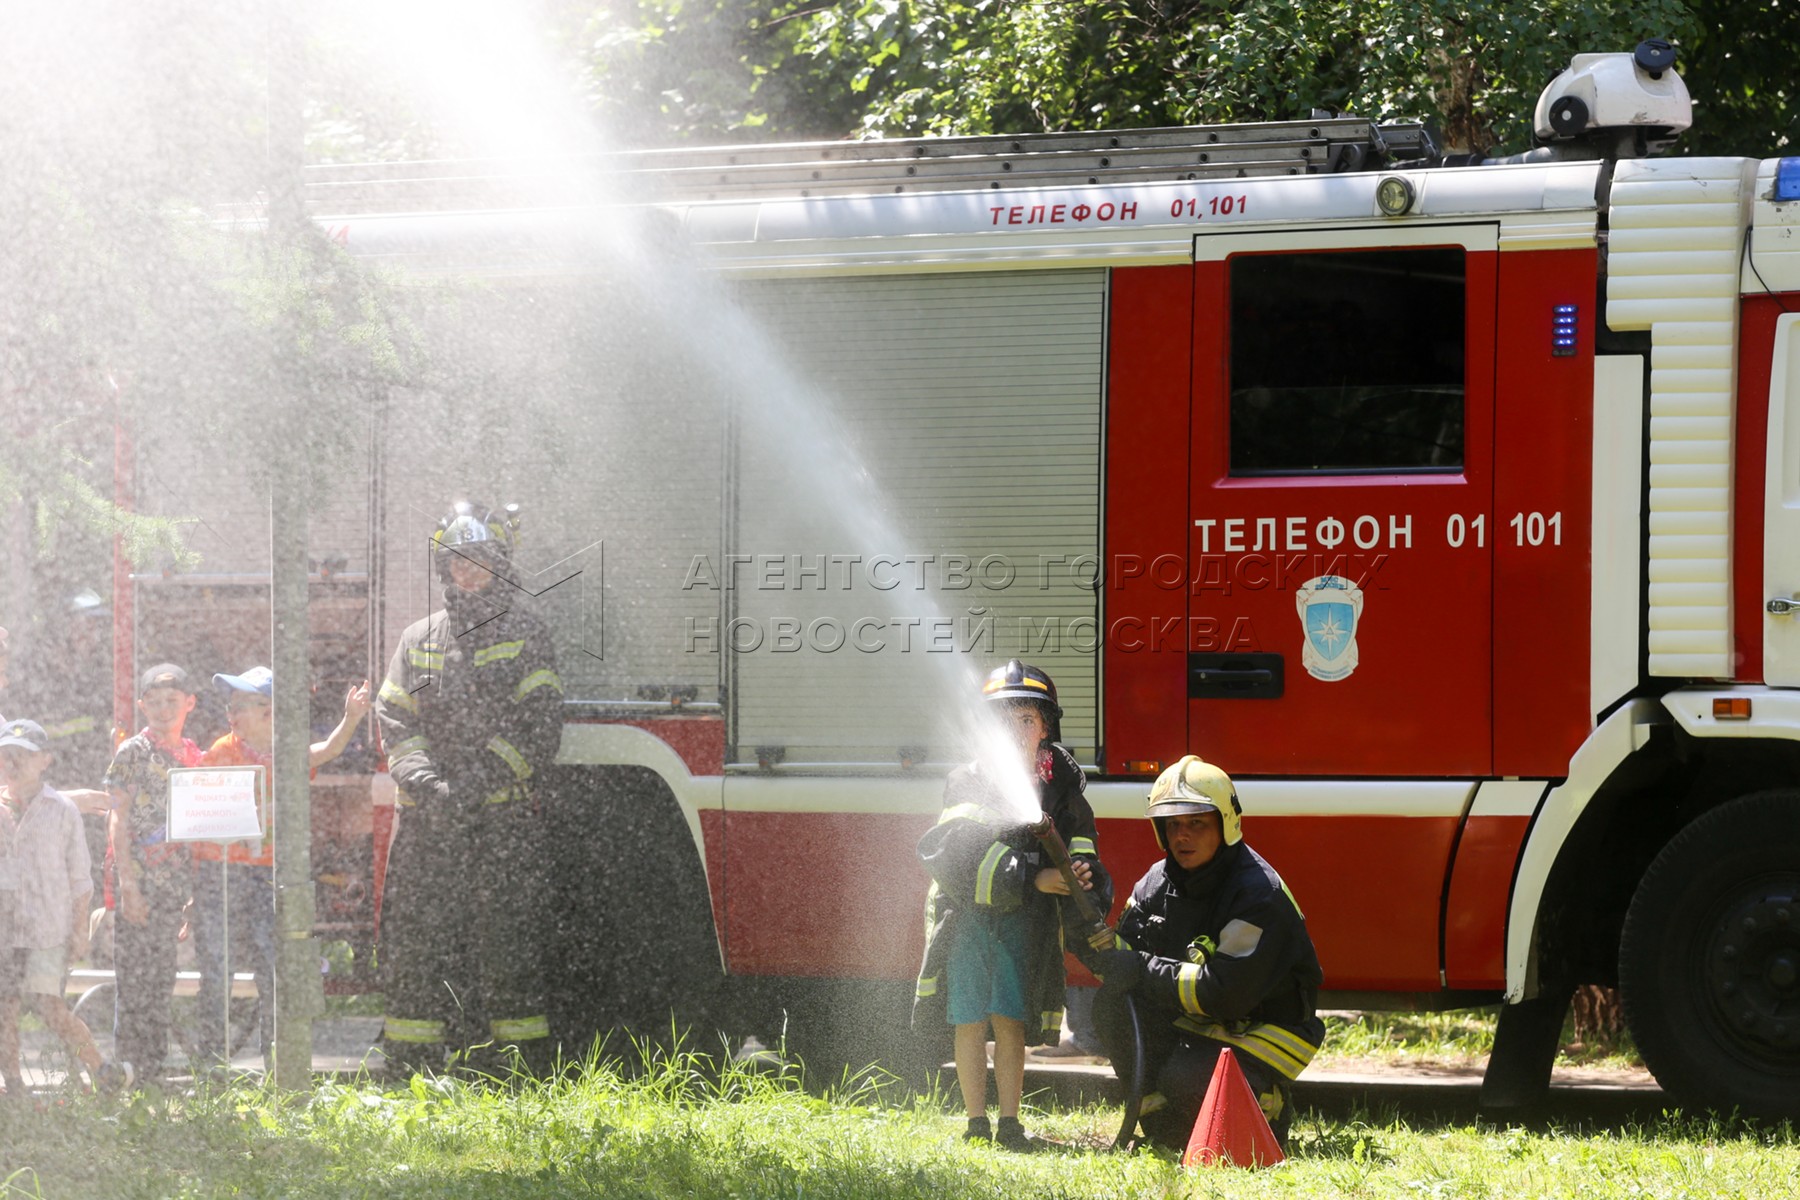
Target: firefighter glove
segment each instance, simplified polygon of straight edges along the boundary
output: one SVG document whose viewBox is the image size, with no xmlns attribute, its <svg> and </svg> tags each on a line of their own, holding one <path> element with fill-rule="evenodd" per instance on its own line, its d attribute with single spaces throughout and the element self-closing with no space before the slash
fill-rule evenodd
<svg viewBox="0 0 1800 1200">
<path fill-rule="evenodd" d="M 1138 951 L 1127 949 L 1112 949 L 1095 955 L 1093 970 L 1102 980 L 1107 989 L 1121 991 L 1130 989 L 1143 979 L 1145 965 Z"/>
</svg>

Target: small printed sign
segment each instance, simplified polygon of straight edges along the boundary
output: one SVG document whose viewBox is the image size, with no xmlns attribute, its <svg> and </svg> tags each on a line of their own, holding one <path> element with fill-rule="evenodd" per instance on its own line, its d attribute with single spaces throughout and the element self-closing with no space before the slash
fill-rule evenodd
<svg viewBox="0 0 1800 1200">
<path fill-rule="evenodd" d="M 169 840 L 175 842 L 211 841 L 222 842 L 259 839 L 263 832 L 258 799 L 263 787 L 265 767 L 258 765 L 211 768 L 177 768 L 169 770 Z"/>
</svg>

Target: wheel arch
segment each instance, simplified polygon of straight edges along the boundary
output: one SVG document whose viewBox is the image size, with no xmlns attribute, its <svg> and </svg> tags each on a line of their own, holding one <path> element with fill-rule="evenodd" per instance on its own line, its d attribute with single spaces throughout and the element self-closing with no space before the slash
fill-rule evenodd
<svg viewBox="0 0 1800 1200">
<path fill-rule="evenodd" d="M 670 744 L 646 729 L 624 724 L 585 723 L 564 725 L 557 762 L 563 766 L 623 766 L 644 768 L 659 777 L 678 807 L 704 872 L 709 871 L 706 839 L 700 815 L 703 810 L 721 811 L 723 806 L 723 776 L 694 774 L 685 760 Z M 720 915 L 715 911 L 715 927 Z"/>
<path fill-rule="evenodd" d="M 731 1000 L 724 987 L 724 916 L 708 856 L 707 828 L 719 828 L 701 814 L 722 808 L 722 776 L 699 774 L 673 745 L 647 730 L 628 724 L 565 724 L 552 793 L 557 799 L 548 854 L 555 880 L 554 945 L 551 984 L 552 1024 L 581 1038 L 617 1026 L 648 1035 L 668 1034 L 672 1023 L 698 1027 L 722 1020 Z"/>
<path fill-rule="evenodd" d="M 1612 984 L 1616 980 L 1618 939 L 1626 908 L 1652 859 L 1684 828 L 1705 813 L 1736 798 L 1800 779 L 1800 694 L 1764 689 L 1692 689 L 1628 702 L 1603 722 L 1572 760 L 1569 778 L 1550 790 L 1534 818 L 1520 861 L 1509 906 L 1506 951 L 1506 1001 L 1515 1003 L 1535 995 L 1543 978 Z M 1774 699 L 1766 721 L 1727 724 L 1710 719 L 1714 696 L 1747 694 Z"/>
</svg>

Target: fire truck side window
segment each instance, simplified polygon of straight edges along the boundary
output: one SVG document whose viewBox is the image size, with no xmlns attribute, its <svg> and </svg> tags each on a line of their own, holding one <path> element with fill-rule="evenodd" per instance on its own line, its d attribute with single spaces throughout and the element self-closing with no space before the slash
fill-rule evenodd
<svg viewBox="0 0 1800 1200">
<path fill-rule="evenodd" d="M 1237 255 L 1230 260 L 1230 460 L 1232 474 L 1446 471 L 1461 468 L 1464 450 L 1465 266 L 1461 248 Z"/>
</svg>

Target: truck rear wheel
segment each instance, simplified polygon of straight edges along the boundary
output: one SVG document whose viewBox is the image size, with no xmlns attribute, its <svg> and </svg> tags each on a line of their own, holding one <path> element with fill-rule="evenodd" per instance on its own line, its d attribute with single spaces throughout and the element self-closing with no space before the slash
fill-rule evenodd
<svg viewBox="0 0 1800 1200">
<path fill-rule="evenodd" d="M 1775 1119 L 1800 1117 L 1800 791 L 1758 793 L 1725 804 L 1684 827 L 1655 858 L 1640 883 L 1625 917 L 1620 949 L 1620 981 L 1627 1023 L 1648 1067 L 1665 1089 L 1681 1104 Z"/>
<path fill-rule="evenodd" d="M 698 1050 L 717 1049 L 719 1026 L 728 1024 L 720 961 L 705 873 L 674 797 L 652 771 L 630 767 L 558 768 L 547 838 L 550 1016 L 567 1054 L 582 1056 L 597 1036 L 606 1039 L 608 1052 L 631 1058 L 633 1040 L 667 1041 L 678 1031 Z"/>
</svg>

